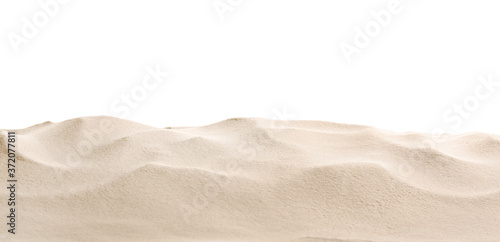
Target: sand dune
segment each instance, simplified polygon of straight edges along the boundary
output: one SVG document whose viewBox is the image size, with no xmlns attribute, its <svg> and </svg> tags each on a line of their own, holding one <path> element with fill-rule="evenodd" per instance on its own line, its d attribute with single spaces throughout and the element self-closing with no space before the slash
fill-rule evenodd
<svg viewBox="0 0 500 242">
<path fill-rule="evenodd" d="M 16 235 L 8 234 L 6 225 L 0 235 L 0 241 L 302 241 L 500 241 L 500 136 L 476 133 L 445 137 L 436 142 L 429 135 L 413 133 L 395 133 L 365 126 L 313 121 L 279 121 L 245 118 L 231 119 L 203 127 L 157 128 L 110 117 L 85 117 L 57 123 L 47 122 L 17 131 L 18 185 L 17 226 Z M 6 167 L 6 130 L 0 130 L 1 167 Z M 1 189 L 0 211 L 6 215 L 8 190 Z M 1 171 L 0 179 L 7 180 L 6 171 Z"/>
</svg>

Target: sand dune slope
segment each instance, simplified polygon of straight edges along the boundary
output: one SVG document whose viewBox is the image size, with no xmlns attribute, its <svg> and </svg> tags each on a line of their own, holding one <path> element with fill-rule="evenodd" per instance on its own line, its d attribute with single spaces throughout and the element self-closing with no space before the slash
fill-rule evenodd
<svg viewBox="0 0 500 242">
<path fill-rule="evenodd" d="M 18 186 L 17 190 L 18 208 L 16 235 L 7 234 L 7 226 L 0 232 L 0 241 L 301 241 L 500 241 L 500 136 L 477 133 L 445 137 L 436 141 L 427 135 L 412 133 L 400 134 L 368 127 L 315 121 L 279 121 L 245 118 L 231 119 L 203 127 L 157 128 L 110 117 L 85 117 L 57 123 L 48 122 L 17 131 Z M 0 130 L 0 145 L 1 167 L 6 170 L 6 130 Z M 8 189 L 1 189 L 0 213 L 7 214 Z M 7 180 L 6 171 L 1 171 L 0 180 Z"/>
</svg>

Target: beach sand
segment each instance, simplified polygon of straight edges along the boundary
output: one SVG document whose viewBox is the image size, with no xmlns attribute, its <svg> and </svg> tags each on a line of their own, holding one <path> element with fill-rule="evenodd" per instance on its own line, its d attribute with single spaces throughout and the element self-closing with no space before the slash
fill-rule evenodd
<svg viewBox="0 0 500 242">
<path fill-rule="evenodd" d="M 317 121 L 285 121 L 248 118 L 236 118 L 201 127 L 158 128 L 112 117 L 84 117 L 57 123 L 48 122 L 16 131 L 16 235 L 7 233 L 9 189 L 0 189 L 2 222 L 0 241 L 296 241 L 304 242 L 337 241 L 500 241 L 500 137 L 496 135 L 475 133 L 434 138 L 427 134 L 391 132 L 370 127 Z M 7 130 L 0 130 L 1 181 L 7 186 Z"/>
</svg>

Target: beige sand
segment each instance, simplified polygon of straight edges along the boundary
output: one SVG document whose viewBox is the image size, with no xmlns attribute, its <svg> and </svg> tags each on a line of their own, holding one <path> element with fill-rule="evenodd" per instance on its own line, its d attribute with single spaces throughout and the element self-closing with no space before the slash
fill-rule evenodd
<svg viewBox="0 0 500 242">
<path fill-rule="evenodd" d="M 500 241 L 500 136 L 477 133 L 447 137 L 436 143 L 427 135 L 412 133 L 398 134 L 369 127 L 314 121 L 275 121 L 260 119 L 232 119 L 202 127 L 156 128 L 110 117 L 85 117 L 58 123 L 45 123 L 17 131 L 18 179 L 18 221 L 16 235 L 6 234 L 7 227 L 3 221 L 0 241 L 303 241 Z M 6 181 L 6 130 L 1 130 L 1 183 Z M 1 189 L 0 213 L 6 223 L 8 190 Z"/>
</svg>

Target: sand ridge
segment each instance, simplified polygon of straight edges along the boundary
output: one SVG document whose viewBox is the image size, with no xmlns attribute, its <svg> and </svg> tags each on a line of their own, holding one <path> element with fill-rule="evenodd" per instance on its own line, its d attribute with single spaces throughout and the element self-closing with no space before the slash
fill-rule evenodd
<svg viewBox="0 0 500 242">
<path fill-rule="evenodd" d="M 251 118 L 236 118 L 201 127 L 158 128 L 116 118 L 100 116 L 79 118 L 57 123 L 48 122 L 16 131 L 18 137 L 19 181 L 19 232 L 13 237 L 4 231 L 0 233 L 0 241 L 500 241 L 500 136 L 477 133 L 445 137 L 436 142 L 430 135 L 414 133 L 397 133 L 366 126 L 341 124 L 318 121 L 286 121 Z M 0 156 L 5 157 L 5 130 L 0 130 Z M 1 189 L 2 199 L 7 197 L 7 189 Z M 1 202 L 0 211 L 7 211 L 7 206 Z M 2 172 L 0 178 L 5 181 L 7 175 Z M 7 160 L 1 159 L 3 168 Z"/>
</svg>

